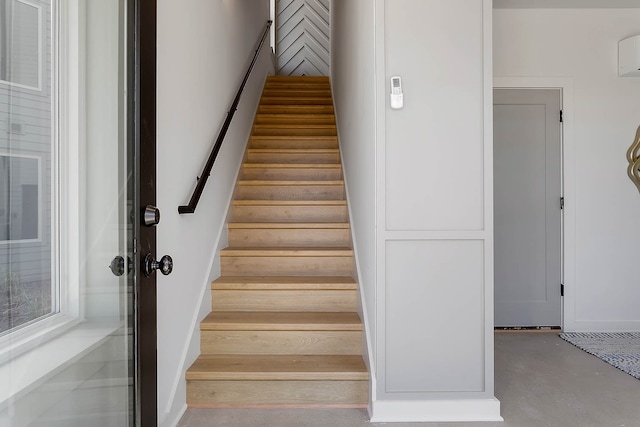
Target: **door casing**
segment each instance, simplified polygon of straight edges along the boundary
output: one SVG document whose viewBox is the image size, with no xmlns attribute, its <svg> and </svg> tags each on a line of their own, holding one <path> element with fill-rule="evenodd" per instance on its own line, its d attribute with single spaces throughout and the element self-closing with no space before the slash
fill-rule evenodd
<svg viewBox="0 0 640 427">
<path fill-rule="evenodd" d="M 575 275 L 575 207 L 574 203 L 575 197 L 574 167 L 575 151 L 573 136 L 573 79 L 569 78 L 541 77 L 494 77 L 494 89 L 555 89 L 560 91 L 560 107 L 563 119 L 560 128 L 560 158 L 561 194 L 564 204 L 561 214 L 561 251 L 560 255 L 561 271 L 561 283 L 565 292 L 561 298 L 560 307 L 561 329 L 568 330 L 573 327 L 575 320 L 573 307 L 575 295 L 574 291 Z"/>
</svg>

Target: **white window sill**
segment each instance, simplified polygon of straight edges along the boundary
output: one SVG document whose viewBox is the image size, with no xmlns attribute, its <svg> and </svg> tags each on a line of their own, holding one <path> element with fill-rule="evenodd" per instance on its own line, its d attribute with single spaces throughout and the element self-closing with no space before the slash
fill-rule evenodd
<svg viewBox="0 0 640 427">
<path fill-rule="evenodd" d="M 34 349 L 30 350 L 11 360 L 3 362 L 0 366 L 0 409 L 4 409 L 7 405 L 23 396 L 81 358 L 105 342 L 108 336 L 121 328 L 120 324 L 108 324 L 102 323 L 98 324 L 86 322 L 78 325 L 64 333 L 50 340 Z"/>
</svg>

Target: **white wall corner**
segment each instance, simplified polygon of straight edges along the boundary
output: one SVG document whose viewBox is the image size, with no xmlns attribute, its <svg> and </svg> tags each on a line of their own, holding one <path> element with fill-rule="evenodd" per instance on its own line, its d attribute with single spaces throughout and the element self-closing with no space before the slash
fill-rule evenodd
<svg viewBox="0 0 640 427">
<path fill-rule="evenodd" d="M 494 398 L 488 399 L 433 400 L 399 401 L 374 401 L 370 413 L 372 423 L 377 422 L 473 422 L 504 421 L 500 414 L 500 401 Z"/>
</svg>

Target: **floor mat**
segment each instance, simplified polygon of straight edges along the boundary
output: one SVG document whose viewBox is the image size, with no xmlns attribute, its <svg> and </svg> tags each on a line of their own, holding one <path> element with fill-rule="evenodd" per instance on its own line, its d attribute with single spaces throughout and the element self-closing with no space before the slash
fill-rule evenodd
<svg viewBox="0 0 640 427">
<path fill-rule="evenodd" d="M 640 380 L 640 333 L 632 332 L 634 333 L 561 333 L 560 337 L 568 342 L 585 351 L 599 358 L 624 372 L 629 374 Z"/>
</svg>

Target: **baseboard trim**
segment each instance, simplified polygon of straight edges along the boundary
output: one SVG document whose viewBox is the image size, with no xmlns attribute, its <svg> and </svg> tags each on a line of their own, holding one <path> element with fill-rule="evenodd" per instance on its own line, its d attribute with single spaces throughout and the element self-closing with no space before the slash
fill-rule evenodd
<svg viewBox="0 0 640 427">
<path fill-rule="evenodd" d="M 373 401 L 372 406 L 371 422 L 468 422 L 491 421 L 504 421 L 500 414 L 500 403 L 498 399 L 491 399 L 430 400 L 402 401 Z"/>
</svg>

